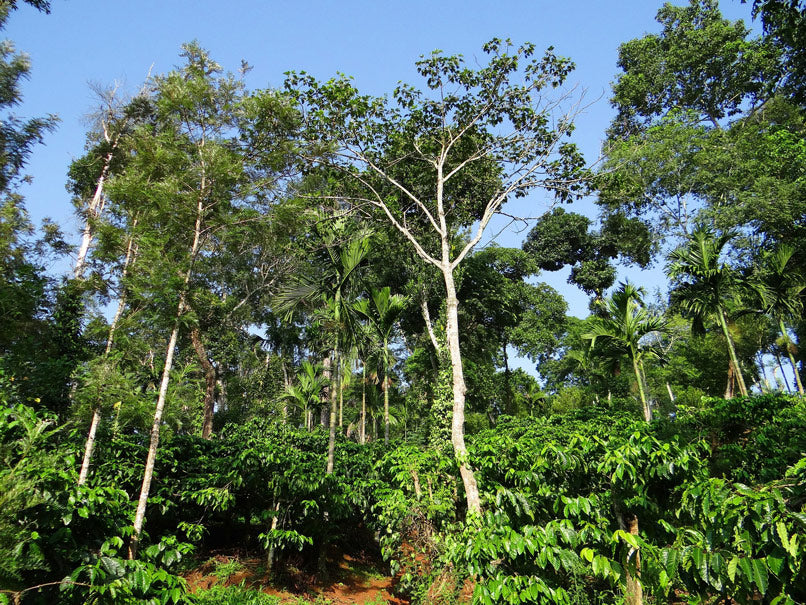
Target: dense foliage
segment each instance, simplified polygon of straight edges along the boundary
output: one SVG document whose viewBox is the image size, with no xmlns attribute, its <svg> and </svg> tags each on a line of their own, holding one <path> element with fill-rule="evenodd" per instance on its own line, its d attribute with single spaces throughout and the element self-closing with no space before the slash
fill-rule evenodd
<svg viewBox="0 0 806 605">
<path fill-rule="evenodd" d="M 19 191 L 27 160 L 57 122 L 54 117 L 23 119 L 10 113 L 30 66 L 8 41 L 0 49 L 0 562 L 0 603 L 278 603 L 255 588 L 323 585 L 335 573 L 335 553 L 375 556 L 413 603 L 806 603 L 806 412 L 803 383 L 806 283 L 803 2 L 755 1 L 762 35 L 721 17 L 716 0 L 692 0 L 685 6 L 665 5 L 657 15 L 660 31 L 621 45 L 602 168 L 589 170 L 573 142 L 573 112 L 564 83 L 574 66 L 568 58 L 494 38 L 475 64 L 437 51 L 416 63 L 423 86 L 403 84 L 389 97 L 364 96 L 346 76 L 325 82 L 292 71 L 282 90 L 247 91 L 241 75 L 229 74 L 196 42 L 182 47 L 180 67 L 149 79 L 131 100 L 105 92 L 82 157 L 71 163 L 68 186 L 82 224 L 80 245 L 71 250 L 56 225 L 32 226 Z M 506 203 L 540 189 L 554 196 L 557 205 L 534 223 L 521 248 L 477 247 L 496 213 L 511 218 Z M 188 579 L 222 551 L 261 561 L 255 586 L 227 582 L 224 562 L 206 588 Z M 570 280 L 591 296 L 589 318 L 569 317 L 562 295 L 538 279 L 570 265 Z M 616 283 L 616 265 L 664 266 L 671 287 L 652 301 L 640 284 Z M 596 220 L 559 207 L 585 194 L 595 195 L 601 214 Z M 76 263 L 64 277 L 47 271 L 50 259 L 74 251 Z M 15 2 L 0 3 L 0 28 L 14 15 Z M 46 14 L 50 3 L 27 1 Z"/>
<path fill-rule="evenodd" d="M 13 587 L 39 586 L 25 595 L 33 602 L 83 602 L 91 597 L 99 602 L 185 601 L 185 582 L 174 574 L 186 554 L 232 543 L 267 556 L 279 575 L 291 564 L 318 570 L 328 550 L 379 534 L 382 553 L 401 574 L 401 585 L 424 603 L 458 594 L 466 579 L 473 582 L 478 602 L 611 602 L 638 573 L 644 591 L 661 599 L 680 592 L 700 601 L 719 594 L 747 603 L 759 594 L 780 603 L 802 601 L 806 486 L 805 407 L 800 399 L 777 396 L 712 401 L 707 409 L 683 409 L 676 419 L 648 424 L 631 414 L 603 407 L 542 418 L 502 418 L 496 428 L 474 435 L 469 449 L 478 465 L 485 515 L 464 525 L 461 481 L 449 452 L 405 444 L 389 449 L 337 440 L 338 472 L 326 474 L 327 435 L 256 421 L 228 429 L 213 441 L 178 435 L 163 444 L 157 461 L 146 543 L 140 560 L 126 561 L 121 552 L 131 514 L 128 494 L 136 493 L 143 445 L 123 439 L 112 442 L 89 486 L 75 486 L 75 456 L 81 443 L 74 438 L 59 438 L 51 417 L 41 417 L 22 404 L 7 409 L 2 422 L 4 511 L 15 511 L 15 517 L 2 519 L 3 577 Z"/>
</svg>

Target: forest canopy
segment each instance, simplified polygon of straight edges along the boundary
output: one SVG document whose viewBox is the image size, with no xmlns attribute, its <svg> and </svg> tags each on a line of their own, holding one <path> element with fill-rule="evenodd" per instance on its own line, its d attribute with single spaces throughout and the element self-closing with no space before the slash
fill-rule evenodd
<svg viewBox="0 0 806 605">
<path fill-rule="evenodd" d="M 724 18 L 716 0 L 694 0 L 658 10 L 656 32 L 620 44 L 610 100 L 614 117 L 603 137 L 601 162 L 584 157 L 574 137 L 584 101 L 568 80 L 576 65 L 552 49 L 493 37 L 472 59 L 435 50 L 415 63 L 416 79 L 380 96 L 366 93 L 347 75 L 324 80 L 291 70 L 281 86 L 249 90 L 246 68 L 229 72 L 197 41 L 183 45 L 175 69 L 150 75 L 135 94 L 100 88 L 83 154 L 69 164 L 66 185 L 80 226 L 77 241 L 55 222 L 33 225 L 23 195 L 29 161 L 57 125 L 57 116 L 20 117 L 21 82 L 30 76 L 30 60 L 6 40 L 0 58 L 0 603 L 224 603 L 339 602 L 361 563 L 388 581 L 378 603 L 800 603 L 806 598 L 806 409 L 803 398 L 806 279 L 806 8 L 800 0 L 756 0 L 751 7 L 758 29 Z M 570 316 L 564 294 L 541 280 L 564 267 L 589 300 L 588 317 Z M 619 274 L 640 267 L 664 271 L 669 288 L 655 294 Z M 493 231 L 506 222 L 529 226 L 520 247 L 497 244 Z M 551 205 L 537 217 L 520 216 L 519 202 L 540 195 Z M 0 29 L 20 6 L 1 2 Z M 574 211 L 582 198 L 594 201 L 596 216 Z M 47 20 L 51 3 L 25 0 Z"/>
</svg>

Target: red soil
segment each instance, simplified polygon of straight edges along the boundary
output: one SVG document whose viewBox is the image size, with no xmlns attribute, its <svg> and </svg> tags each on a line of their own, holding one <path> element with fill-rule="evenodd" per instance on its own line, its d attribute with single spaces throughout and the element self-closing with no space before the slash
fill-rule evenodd
<svg viewBox="0 0 806 605">
<path fill-rule="evenodd" d="M 318 597 L 325 599 L 327 603 L 334 605 L 379 605 L 385 603 L 392 605 L 409 605 L 409 599 L 394 595 L 394 578 L 381 575 L 376 570 L 377 562 L 360 560 L 345 554 L 339 554 L 330 563 L 329 568 L 330 581 L 325 583 L 317 582 L 316 578 L 300 573 L 286 574 L 288 580 L 284 589 L 269 583 L 268 578 L 257 573 L 264 561 L 252 558 L 238 560 L 244 569 L 233 574 L 224 580 L 224 585 L 231 586 L 243 583 L 248 587 L 280 598 L 282 603 L 297 603 L 301 597 L 312 601 Z M 191 592 L 209 588 L 222 580 L 213 574 L 215 566 L 208 563 L 184 575 Z M 238 558 L 219 555 L 215 557 L 217 563 L 226 563 Z"/>
</svg>

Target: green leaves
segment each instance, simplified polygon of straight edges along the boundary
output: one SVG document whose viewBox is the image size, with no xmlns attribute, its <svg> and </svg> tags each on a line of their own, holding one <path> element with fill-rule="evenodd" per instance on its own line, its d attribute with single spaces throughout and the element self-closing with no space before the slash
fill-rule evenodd
<svg viewBox="0 0 806 605">
<path fill-rule="evenodd" d="M 620 112 L 613 125 L 621 132 L 629 131 L 664 113 L 668 107 L 681 107 L 693 109 L 705 120 L 716 122 L 741 111 L 744 103 L 753 106 L 764 100 L 771 93 L 776 81 L 777 71 L 776 54 L 767 41 L 748 38 L 750 32 L 741 21 L 731 22 L 721 17 L 716 0 L 692 0 L 688 6 L 666 5 L 659 10 L 656 18 L 663 28 L 661 34 L 653 34 L 624 43 L 619 49 L 618 66 L 623 70 L 614 86 L 614 103 Z"/>
<path fill-rule="evenodd" d="M 657 335 L 666 331 L 666 322 L 664 318 L 651 314 L 644 305 L 642 299 L 643 290 L 628 283 L 623 283 L 611 297 L 600 302 L 600 314 L 591 319 L 591 331 L 582 335 L 583 339 L 590 341 L 590 353 L 616 365 L 621 357 L 631 360 L 647 422 L 651 421 L 651 414 L 645 390 L 643 371 L 643 360 L 649 358 L 662 358 L 659 348 L 641 341 L 651 334 Z"/>
</svg>

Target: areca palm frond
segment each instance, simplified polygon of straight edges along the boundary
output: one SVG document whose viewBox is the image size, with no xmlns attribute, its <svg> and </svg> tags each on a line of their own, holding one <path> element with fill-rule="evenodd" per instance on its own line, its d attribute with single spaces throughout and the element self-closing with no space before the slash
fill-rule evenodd
<svg viewBox="0 0 806 605">
<path fill-rule="evenodd" d="M 276 314 L 283 317 L 288 322 L 295 312 L 301 308 L 310 305 L 321 296 L 321 283 L 317 280 L 311 277 L 303 275 L 297 275 L 292 282 L 274 296 L 272 300 L 272 307 Z"/>
<path fill-rule="evenodd" d="M 696 332 L 704 332 L 704 322 L 711 316 L 723 309 L 725 304 L 735 300 L 743 281 L 738 273 L 726 263 L 720 261 L 726 247 L 736 236 L 736 232 L 730 231 L 718 235 L 709 227 L 699 227 L 693 231 L 686 243 L 670 253 L 668 257 L 667 273 L 674 283 L 672 294 L 673 303 L 692 319 L 692 329 Z"/>
<path fill-rule="evenodd" d="M 339 255 L 338 287 L 343 287 L 368 254 L 370 250 L 370 232 L 363 230 L 351 236 L 352 238 L 345 247 L 340 250 Z"/>
<path fill-rule="evenodd" d="M 794 252 L 794 247 L 783 244 L 765 258 L 764 266 L 765 272 L 762 295 L 765 312 L 776 319 L 786 319 L 799 316 L 803 309 L 802 295 L 806 287 L 806 277 L 796 269 L 791 266 L 790 262 Z"/>
<path fill-rule="evenodd" d="M 669 255 L 668 275 L 676 283 L 672 291 L 672 302 L 680 307 L 692 320 L 692 331 L 703 332 L 705 320 L 713 316 L 720 326 L 725 338 L 734 373 L 742 395 L 746 397 L 748 393 L 727 321 L 727 305 L 737 301 L 743 289 L 749 288 L 751 283 L 726 263 L 720 260 L 727 245 L 737 235 L 732 230 L 718 235 L 711 229 L 703 225 L 693 231 L 687 242 Z"/>
<path fill-rule="evenodd" d="M 286 401 L 293 404 L 300 409 L 304 409 L 308 407 L 316 409 L 321 405 L 321 393 L 328 383 L 328 379 L 323 376 L 321 364 L 313 364 L 307 360 L 302 363 L 296 376 L 297 384 L 289 385 L 281 397 Z"/>
<path fill-rule="evenodd" d="M 400 316 L 408 304 L 408 297 L 398 294 L 392 295 L 389 286 L 371 290 L 372 305 L 369 299 L 360 299 L 354 303 L 353 308 L 360 314 L 367 319 L 370 332 L 380 344 L 388 343 L 393 329 Z M 382 354 L 387 355 L 388 351 L 381 351 Z"/>
<path fill-rule="evenodd" d="M 591 340 L 590 352 L 598 351 L 600 357 L 628 356 L 631 360 L 634 351 L 644 357 L 662 358 L 662 354 L 655 346 L 640 342 L 646 335 L 656 332 L 665 332 L 667 323 L 664 318 L 651 314 L 643 304 L 642 297 L 644 290 L 628 283 L 622 283 L 619 289 L 609 298 L 600 303 L 603 315 L 594 318 L 589 332 L 582 335 L 582 339 Z M 597 340 L 600 344 L 597 350 Z"/>
<path fill-rule="evenodd" d="M 288 319 L 298 308 L 316 306 L 324 299 L 334 298 L 337 291 L 342 291 L 346 284 L 368 254 L 370 249 L 370 234 L 362 231 L 345 243 L 341 244 L 342 249 L 335 249 L 328 245 L 329 240 L 325 240 L 327 263 L 320 264 L 318 275 L 299 274 L 273 298 L 273 305 L 278 314 L 284 314 Z M 333 246 L 337 245 L 336 241 L 329 243 Z"/>
<path fill-rule="evenodd" d="M 598 357 L 605 363 L 616 367 L 625 356 L 632 364 L 646 420 L 651 420 L 651 411 L 647 401 L 643 381 L 643 360 L 647 358 L 662 359 L 662 352 L 655 346 L 641 341 L 651 333 L 665 332 L 667 328 L 665 319 L 652 314 L 647 310 L 642 301 L 643 289 L 628 283 L 622 283 L 617 291 L 609 298 L 600 303 L 602 314 L 593 319 L 590 331 L 582 335 L 583 339 L 590 341 L 589 355 Z"/>
</svg>

